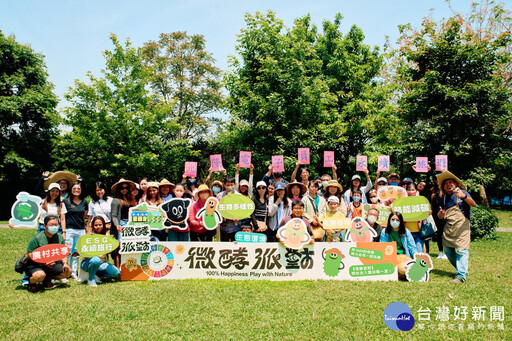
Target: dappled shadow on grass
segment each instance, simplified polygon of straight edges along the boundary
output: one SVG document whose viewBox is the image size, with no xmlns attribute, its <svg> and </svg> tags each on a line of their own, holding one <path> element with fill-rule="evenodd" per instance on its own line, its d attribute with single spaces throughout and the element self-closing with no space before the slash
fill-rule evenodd
<svg viewBox="0 0 512 341">
<path fill-rule="evenodd" d="M 454 272 L 451 272 L 439 269 L 433 269 L 432 271 L 431 269 L 431 274 L 435 274 L 437 276 L 442 277 L 446 277 L 453 278 L 454 276 Z"/>
</svg>

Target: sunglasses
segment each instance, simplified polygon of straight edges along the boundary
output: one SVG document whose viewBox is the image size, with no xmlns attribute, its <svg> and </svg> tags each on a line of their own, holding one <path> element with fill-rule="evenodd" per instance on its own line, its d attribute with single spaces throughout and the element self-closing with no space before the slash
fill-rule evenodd
<svg viewBox="0 0 512 341">
<path fill-rule="evenodd" d="M 259 190 L 266 189 L 266 187 L 261 187 L 261 186 L 257 188 Z"/>
<path fill-rule="evenodd" d="M 124 187 L 120 187 L 120 190 L 128 190 L 129 188 L 130 187 L 122 186 Z"/>
</svg>

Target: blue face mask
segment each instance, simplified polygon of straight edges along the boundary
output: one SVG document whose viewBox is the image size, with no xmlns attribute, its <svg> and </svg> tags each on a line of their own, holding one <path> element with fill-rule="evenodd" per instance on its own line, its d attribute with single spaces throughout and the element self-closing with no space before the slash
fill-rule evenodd
<svg viewBox="0 0 512 341">
<path fill-rule="evenodd" d="M 400 222 L 398 221 L 392 220 L 390 223 L 391 227 L 396 228 L 398 228 L 400 226 Z"/>
<path fill-rule="evenodd" d="M 187 184 L 190 185 L 195 185 L 197 181 L 195 180 L 187 180 Z"/>
<path fill-rule="evenodd" d="M 220 193 L 220 189 L 221 190 L 219 187 L 215 186 L 211 188 L 213 189 L 212 190 L 214 194 L 216 194 Z"/>
<path fill-rule="evenodd" d="M 353 197 L 353 201 L 355 202 L 359 202 L 361 199 L 362 198 L 355 196 L 357 197 Z"/>
<path fill-rule="evenodd" d="M 390 182 L 389 185 L 394 186 L 398 186 L 399 184 L 399 182 Z"/>
<path fill-rule="evenodd" d="M 52 235 L 56 234 L 58 232 L 59 228 L 59 226 L 48 226 L 48 227 L 47 231 Z"/>
</svg>

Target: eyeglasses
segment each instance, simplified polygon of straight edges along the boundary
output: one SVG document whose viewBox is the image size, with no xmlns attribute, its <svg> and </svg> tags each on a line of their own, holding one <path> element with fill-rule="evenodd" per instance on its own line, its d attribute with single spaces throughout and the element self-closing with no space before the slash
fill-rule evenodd
<svg viewBox="0 0 512 341">
<path fill-rule="evenodd" d="M 265 187 L 263 187 L 261 186 L 256 189 L 258 190 L 263 190 L 267 188 Z"/>
</svg>

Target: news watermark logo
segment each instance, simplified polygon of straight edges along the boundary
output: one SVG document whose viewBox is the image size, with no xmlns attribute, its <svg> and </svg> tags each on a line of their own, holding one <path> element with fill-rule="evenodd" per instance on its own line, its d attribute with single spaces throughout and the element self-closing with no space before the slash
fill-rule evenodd
<svg viewBox="0 0 512 341">
<path fill-rule="evenodd" d="M 383 318 L 386 325 L 389 328 L 396 331 L 407 331 L 411 330 L 414 326 L 415 320 L 412 314 L 410 307 L 405 304 L 401 302 L 393 302 L 386 307 L 383 314 Z"/>
</svg>

